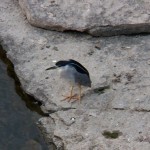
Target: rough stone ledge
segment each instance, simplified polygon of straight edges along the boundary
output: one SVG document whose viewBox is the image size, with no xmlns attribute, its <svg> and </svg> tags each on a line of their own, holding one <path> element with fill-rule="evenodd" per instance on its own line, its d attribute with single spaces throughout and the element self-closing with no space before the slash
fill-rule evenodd
<svg viewBox="0 0 150 150">
<path fill-rule="evenodd" d="M 122 1 L 118 0 L 105 0 L 101 1 L 93 0 L 82 1 L 74 0 L 52 0 L 48 1 L 30 0 L 19 0 L 19 3 L 25 14 L 29 22 L 34 26 L 43 28 L 48 29 L 60 31 L 68 31 L 73 30 L 82 32 L 86 32 L 94 36 L 108 36 L 124 34 L 127 35 L 127 34 L 150 33 L 150 16 L 149 12 L 150 4 L 147 0 L 136 1 L 130 0 L 126 0 Z"/>
<path fill-rule="evenodd" d="M 140 24 L 129 24 L 119 25 L 113 26 L 107 25 L 109 26 L 104 26 L 94 27 L 94 28 L 87 31 L 85 31 L 92 35 L 95 36 L 108 36 L 123 35 L 130 35 L 141 34 L 150 33 L 150 24 L 148 23 L 142 23 Z"/>
<path fill-rule="evenodd" d="M 50 118 L 42 118 L 39 120 L 39 124 L 44 131 L 47 138 L 49 138 L 57 145 L 57 149 L 74 150 L 84 149 L 89 150 L 111 150 L 109 149 L 116 150 L 114 149 L 125 150 L 123 149 L 129 150 L 134 149 L 139 150 L 144 148 L 144 150 L 149 150 L 150 146 L 150 139 L 149 128 L 150 122 L 149 117 L 149 113 L 142 112 L 124 111 L 123 110 L 121 114 L 119 110 L 114 110 L 106 111 L 102 112 L 97 110 L 75 110 L 70 110 L 63 112 L 60 111 L 50 115 Z M 115 136 L 111 136 L 112 132 L 119 133 Z M 143 128 L 143 126 L 148 128 L 145 131 Z M 104 137 L 104 133 L 108 133 L 108 135 Z M 51 131 L 51 126 L 55 127 Z M 53 119 L 53 123 L 48 123 L 52 121 Z"/>
</svg>

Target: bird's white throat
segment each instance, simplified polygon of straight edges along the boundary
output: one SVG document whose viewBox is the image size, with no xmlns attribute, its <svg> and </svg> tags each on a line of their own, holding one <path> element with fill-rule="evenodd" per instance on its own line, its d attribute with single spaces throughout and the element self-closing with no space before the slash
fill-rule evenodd
<svg viewBox="0 0 150 150">
<path fill-rule="evenodd" d="M 74 77 L 75 69 L 74 68 L 67 65 L 63 67 L 60 67 L 58 70 L 60 74 L 60 77 L 65 79 L 66 80 L 70 82 L 74 82 Z"/>
</svg>

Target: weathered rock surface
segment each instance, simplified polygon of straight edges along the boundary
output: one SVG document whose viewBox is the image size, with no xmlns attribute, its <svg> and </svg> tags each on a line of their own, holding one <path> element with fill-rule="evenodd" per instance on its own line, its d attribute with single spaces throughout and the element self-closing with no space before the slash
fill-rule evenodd
<svg viewBox="0 0 150 150">
<path fill-rule="evenodd" d="M 149 0 L 142 0 L 138 1 L 132 0 L 100 0 L 102 1 L 94 0 L 87 0 L 83 1 L 75 0 L 50 0 L 46 1 L 36 0 L 19 0 L 20 5 L 24 11 L 29 22 L 34 26 L 43 28 L 61 31 L 70 30 L 74 30 L 83 32 L 87 32 L 95 36 L 106 36 L 124 34 L 131 34 L 145 32 L 150 32 L 150 14 L 149 12 L 150 4 Z"/>
<path fill-rule="evenodd" d="M 149 134 L 150 120 L 149 113 L 142 112 L 138 112 L 109 110 L 101 112 L 100 110 L 91 109 L 85 110 L 71 110 L 62 112 L 58 112 L 51 115 L 55 122 L 54 134 L 56 138 L 60 137 L 63 143 L 59 141 L 58 148 L 64 145 L 64 149 L 71 150 L 113 150 L 129 150 L 133 149 L 138 150 L 142 149 L 147 150 L 150 148 L 150 132 Z M 40 121 L 42 126 L 46 127 L 48 134 L 51 130 L 42 124 L 52 119 L 49 118 L 42 118 Z M 108 132 L 115 132 L 119 134 L 112 138 L 103 136 Z"/>
<path fill-rule="evenodd" d="M 17 1 L 6 0 L 1 2 L 0 11 L 0 40 L 2 45 L 7 52 L 8 58 L 13 62 L 15 70 L 25 91 L 41 101 L 43 110 L 49 112 L 54 112 L 47 118 L 41 118 L 39 124 L 48 142 L 54 142 L 59 149 L 74 150 L 82 149 L 97 150 L 117 150 L 128 150 L 132 149 L 141 150 L 141 149 L 148 150 L 150 149 L 150 117 L 150 68 L 150 36 L 125 36 L 106 38 L 94 38 L 89 35 L 86 35 L 78 33 L 62 33 L 40 29 L 30 26 L 23 16 L 22 12 Z M 92 89 L 84 89 L 84 96 L 81 104 L 75 103 L 71 104 L 61 100 L 62 98 L 62 94 L 67 93 L 69 87 L 60 79 L 56 71 L 44 71 L 48 67 L 53 66 L 53 60 L 67 59 L 72 58 L 80 62 L 89 70 L 92 81 Z"/>
</svg>

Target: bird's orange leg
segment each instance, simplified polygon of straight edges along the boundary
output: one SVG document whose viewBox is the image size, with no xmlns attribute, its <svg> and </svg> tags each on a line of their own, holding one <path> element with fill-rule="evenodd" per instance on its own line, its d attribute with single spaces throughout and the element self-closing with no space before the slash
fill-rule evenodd
<svg viewBox="0 0 150 150">
<path fill-rule="evenodd" d="M 71 86 L 70 96 L 69 94 L 69 96 L 65 96 L 63 95 L 65 98 L 61 101 L 68 100 L 66 101 L 70 102 L 70 100 L 76 96 L 76 95 L 77 94 L 73 95 L 73 90 L 74 86 Z"/>
<path fill-rule="evenodd" d="M 80 84 L 79 87 L 79 100 L 78 98 L 79 102 L 80 104 L 81 102 L 81 93 L 82 89 Z"/>
<path fill-rule="evenodd" d="M 82 89 L 80 84 L 78 85 L 79 89 L 79 96 L 73 96 L 72 100 L 73 99 L 75 100 L 73 102 L 77 100 L 79 100 L 79 103 L 81 103 L 81 99 Z"/>
</svg>

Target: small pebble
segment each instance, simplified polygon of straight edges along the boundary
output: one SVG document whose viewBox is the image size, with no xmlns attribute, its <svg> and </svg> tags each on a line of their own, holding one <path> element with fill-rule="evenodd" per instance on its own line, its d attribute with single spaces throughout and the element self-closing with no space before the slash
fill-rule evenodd
<svg viewBox="0 0 150 150">
<path fill-rule="evenodd" d="M 70 119 L 73 121 L 75 121 L 75 118 L 73 117 Z"/>
<path fill-rule="evenodd" d="M 95 47 L 96 49 L 101 50 L 101 45 L 100 44 L 96 44 Z"/>
<path fill-rule="evenodd" d="M 56 48 L 54 45 L 53 50 L 58 51 L 59 51 L 57 47 Z"/>
<path fill-rule="evenodd" d="M 47 45 L 46 48 L 50 48 L 50 45 Z"/>
</svg>

